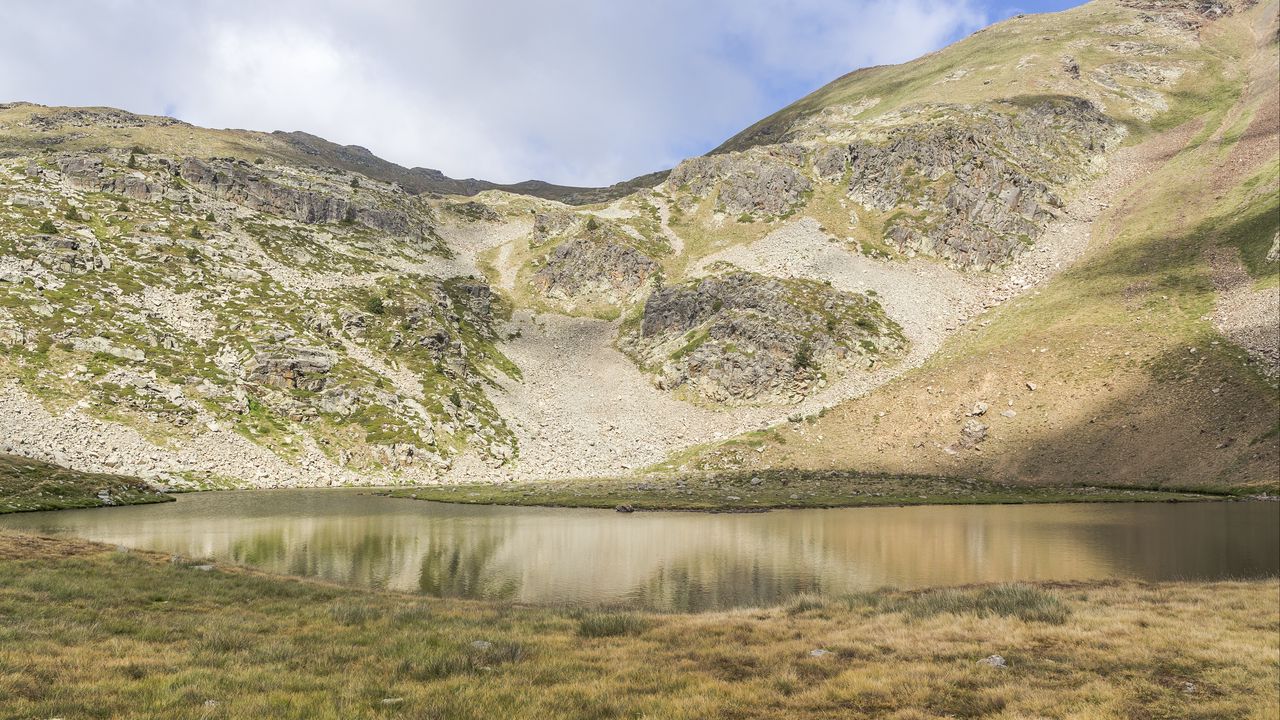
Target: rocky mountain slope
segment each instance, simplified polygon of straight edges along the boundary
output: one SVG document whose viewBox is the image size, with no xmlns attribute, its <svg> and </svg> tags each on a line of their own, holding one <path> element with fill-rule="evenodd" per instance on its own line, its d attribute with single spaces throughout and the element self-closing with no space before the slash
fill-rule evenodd
<svg viewBox="0 0 1280 720">
<path fill-rule="evenodd" d="M 1280 295 L 1277 257 L 1276 2 L 1097 0 L 1061 14 L 1016 17 L 908 64 L 854 72 L 671 171 L 593 195 L 442 180 L 312 136 L 211 130 L 115 110 L 3 105 L 0 120 L 0 449 L 89 471 L 135 473 L 174 485 L 280 485 L 538 479 L 715 469 L 853 469 L 1012 481 L 1234 488 L 1276 485 Z"/>
</svg>

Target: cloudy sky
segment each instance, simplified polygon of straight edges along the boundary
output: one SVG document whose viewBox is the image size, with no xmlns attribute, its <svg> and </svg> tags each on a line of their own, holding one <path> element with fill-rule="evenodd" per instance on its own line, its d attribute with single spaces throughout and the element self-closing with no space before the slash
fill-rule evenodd
<svg viewBox="0 0 1280 720">
<path fill-rule="evenodd" d="M 202 126 L 304 130 L 337 142 L 359 144 L 402 165 L 435 167 L 451 175 L 509 182 L 533 178 L 568 184 L 605 184 L 669 166 L 684 157 L 700 154 L 761 117 L 852 69 L 912 59 L 1011 14 L 1063 9 L 1081 0 L 456 0 L 188 0 L 5 0 L 6 38 L 0 45 L 0 101 L 21 100 L 63 105 L 108 105 L 145 113 L 167 114 Z"/>
</svg>

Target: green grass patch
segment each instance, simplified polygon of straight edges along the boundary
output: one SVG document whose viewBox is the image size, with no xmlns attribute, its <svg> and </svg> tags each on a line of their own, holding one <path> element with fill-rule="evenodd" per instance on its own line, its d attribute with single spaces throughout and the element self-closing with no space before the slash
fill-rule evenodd
<svg viewBox="0 0 1280 720">
<path fill-rule="evenodd" d="M 48 463 L 12 455 L 0 454 L 0 514 L 17 512 L 156 503 L 172 501 L 173 497 L 163 494 L 143 481 L 129 476 L 108 474 L 78 472 Z"/>
</svg>

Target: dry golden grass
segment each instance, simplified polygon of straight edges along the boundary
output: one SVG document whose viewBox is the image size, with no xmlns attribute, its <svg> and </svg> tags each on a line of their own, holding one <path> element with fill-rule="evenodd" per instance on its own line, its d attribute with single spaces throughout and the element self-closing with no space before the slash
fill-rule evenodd
<svg viewBox="0 0 1280 720">
<path fill-rule="evenodd" d="M 689 615 L 624 614 L 432 600 L 410 595 L 364 591 L 234 569 L 206 571 L 156 555 L 83 547 L 70 556 L 54 541 L 0 534 L 0 716 L 26 718 L 769 718 L 834 717 L 1277 718 L 1280 689 L 1280 582 L 1250 582 L 983 587 L 909 593 L 886 591 L 835 600 L 805 596 L 784 607 Z M 977 662 L 994 653 L 1006 658 L 1006 669 Z"/>
</svg>

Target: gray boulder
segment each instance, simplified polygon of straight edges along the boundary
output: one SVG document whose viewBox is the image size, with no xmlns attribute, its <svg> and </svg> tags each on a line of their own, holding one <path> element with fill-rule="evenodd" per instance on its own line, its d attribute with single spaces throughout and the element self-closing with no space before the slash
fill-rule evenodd
<svg viewBox="0 0 1280 720">
<path fill-rule="evenodd" d="M 281 345 L 272 347 L 255 347 L 255 354 L 243 367 L 249 379 L 262 385 L 283 389 L 297 389 L 318 392 L 324 390 L 328 380 L 327 375 L 337 363 L 337 355 L 328 349 L 289 345 Z"/>
</svg>

